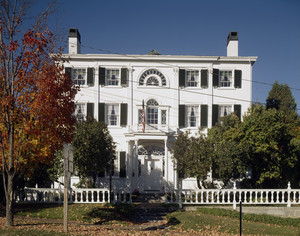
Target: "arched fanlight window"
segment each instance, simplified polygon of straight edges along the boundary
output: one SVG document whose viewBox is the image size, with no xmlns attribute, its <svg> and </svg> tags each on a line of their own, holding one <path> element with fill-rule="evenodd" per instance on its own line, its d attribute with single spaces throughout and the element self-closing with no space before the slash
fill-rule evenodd
<svg viewBox="0 0 300 236">
<path fill-rule="evenodd" d="M 166 80 L 165 76 L 159 71 L 155 69 L 148 69 L 150 70 L 146 70 L 140 77 L 139 82 L 139 86 L 145 86 L 143 85 L 150 86 L 166 86 L 167 83 Z"/>
<path fill-rule="evenodd" d="M 149 106 L 158 106 L 159 105 L 157 101 L 155 99 L 152 99 L 148 100 L 146 105 Z"/>
<path fill-rule="evenodd" d="M 156 77 L 152 76 L 148 78 L 146 84 L 148 86 L 159 86 L 159 81 Z"/>
</svg>

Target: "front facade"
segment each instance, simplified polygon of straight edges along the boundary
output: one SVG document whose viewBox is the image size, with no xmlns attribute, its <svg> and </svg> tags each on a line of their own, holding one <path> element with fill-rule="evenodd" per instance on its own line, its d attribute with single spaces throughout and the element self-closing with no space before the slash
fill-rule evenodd
<svg viewBox="0 0 300 236">
<path fill-rule="evenodd" d="M 81 120 L 88 116 L 107 123 L 110 133 L 117 145 L 117 156 L 113 173 L 113 187 L 118 188 L 125 188 L 136 189 L 140 192 L 162 192 L 167 188 L 177 188 L 178 184 L 176 170 L 170 149 L 178 134 L 187 130 L 194 134 L 198 131 L 199 127 L 203 128 L 203 132 L 214 125 L 220 117 L 235 112 L 240 117 L 245 113 L 251 104 L 252 96 L 252 67 L 257 57 L 238 57 L 238 32 L 230 32 L 227 41 L 227 56 L 182 56 L 160 55 L 154 50 L 146 55 L 92 54 L 80 54 L 80 35 L 77 29 L 70 29 L 69 36 L 69 54 L 64 56 L 69 57 L 69 62 L 65 63 L 66 73 L 70 74 L 75 84 L 80 85 L 80 90 L 76 96 L 76 111 L 77 119 Z M 107 173 L 99 173 L 99 187 L 108 187 L 109 179 Z M 193 188 L 197 186 L 194 179 L 184 179 L 183 188 Z"/>
</svg>

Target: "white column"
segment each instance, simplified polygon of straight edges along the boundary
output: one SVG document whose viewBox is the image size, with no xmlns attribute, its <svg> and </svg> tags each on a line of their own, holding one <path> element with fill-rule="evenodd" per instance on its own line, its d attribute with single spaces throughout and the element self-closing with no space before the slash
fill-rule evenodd
<svg viewBox="0 0 300 236">
<path fill-rule="evenodd" d="M 165 164 L 165 168 L 164 166 L 165 170 L 165 179 L 167 183 L 169 180 L 168 175 L 169 175 L 168 171 L 169 167 L 168 169 L 169 162 L 168 151 L 168 139 L 167 137 L 164 141 L 165 147 L 164 146 L 165 152 L 165 157 L 164 155 Z"/>
<path fill-rule="evenodd" d="M 136 139 L 135 142 L 134 162 L 134 174 L 135 184 L 135 188 L 139 187 L 138 186 L 138 139 Z"/>
</svg>

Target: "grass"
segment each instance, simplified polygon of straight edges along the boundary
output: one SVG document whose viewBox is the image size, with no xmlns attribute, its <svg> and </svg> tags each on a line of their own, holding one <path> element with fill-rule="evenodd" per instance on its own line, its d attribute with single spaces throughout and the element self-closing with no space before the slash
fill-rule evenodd
<svg viewBox="0 0 300 236">
<path fill-rule="evenodd" d="M 203 230 L 215 232 L 221 232 L 233 234 L 239 234 L 239 212 L 217 208 L 201 208 L 194 212 L 183 212 L 179 211 L 167 214 L 168 223 L 172 229 L 179 230 L 192 230 L 199 231 Z M 68 217 L 70 221 L 83 222 L 97 224 L 131 225 L 134 212 L 134 205 L 126 204 L 118 204 L 114 205 L 106 204 L 70 204 L 68 212 Z M 266 215 L 243 214 L 243 234 L 266 235 L 300 235 L 300 223 L 299 219 L 283 218 Z M 52 204 L 17 204 L 16 211 L 16 215 L 53 219 L 63 219 L 63 205 Z M 17 233 L 14 235 L 29 235 L 24 233 L 17 229 L 12 231 Z M 0 235 L 7 235 L 6 229 L 0 229 Z M 35 233 L 35 230 L 31 235 L 49 235 L 46 231 L 45 234 Z"/>
<path fill-rule="evenodd" d="M 113 222 L 115 223 L 118 222 L 123 224 L 127 223 L 133 213 L 134 205 L 122 203 L 113 205 L 109 204 L 72 204 L 68 206 L 68 220 L 73 221 L 90 223 L 97 224 L 109 224 Z M 23 216 L 35 217 L 53 219 L 63 219 L 63 205 L 53 204 L 17 204 L 16 209 L 16 215 Z"/>
<path fill-rule="evenodd" d="M 235 234 L 239 234 L 239 212 L 229 210 L 214 208 L 200 208 L 195 212 L 176 212 L 172 213 L 167 216 L 169 224 L 176 228 L 180 228 L 184 230 L 190 229 L 199 231 L 200 230 L 205 230 L 209 229 L 216 230 L 220 232 Z M 286 219 L 282 218 L 263 215 L 243 214 L 242 231 L 244 234 L 275 235 L 300 235 L 299 225 L 299 219 L 292 219 L 290 218 Z"/>
</svg>

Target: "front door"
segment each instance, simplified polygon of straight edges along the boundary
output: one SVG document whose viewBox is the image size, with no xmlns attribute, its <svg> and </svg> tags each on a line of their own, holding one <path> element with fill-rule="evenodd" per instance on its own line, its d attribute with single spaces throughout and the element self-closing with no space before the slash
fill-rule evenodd
<svg viewBox="0 0 300 236">
<path fill-rule="evenodd" d="M 145 190 L 155 191 L 160 191 L 162 186 L 162 175 L 163 177 L 162 168 L 161 159 L 154 159 L 150 158 L 152 159 L 145 159 Z"/>
</svg>

